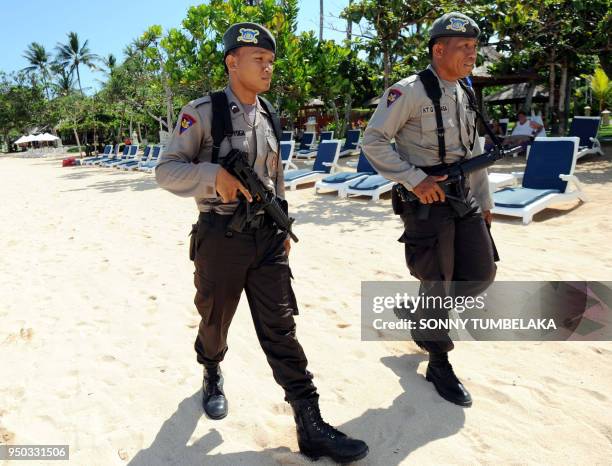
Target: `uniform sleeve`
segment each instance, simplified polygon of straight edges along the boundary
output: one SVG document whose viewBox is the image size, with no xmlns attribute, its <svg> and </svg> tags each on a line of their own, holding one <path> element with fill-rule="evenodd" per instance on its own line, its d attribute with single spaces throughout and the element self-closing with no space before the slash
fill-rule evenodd
<svg viewBox="0 0 612 466">
<path fill-rule="evenodd" d="M 488 179 L 488 170 L 485 168 L 472 172 L 469 176 L 471 191 L 483 211 L 490 210 L 492 209 L 494 205 L 490 190 Z M 482 154 L 484 150 L 480 143 L 480 139 L 476 133 L 476 135 L 472 156 L 476 156 Z"/>
<path fill-rule="evenodd" d="M 208 198 L 213 199 L 217 198 L 215 183 L 219 165 L 207 162 L 194 163 L 200 152 L 205 136 L 205 128 L 200 114 L 195 107 L 187 105 L 182 110 L 167 147 L 161 156 L 155 171 L 156 180 L 161 187 L 173 193 L 182 197 Z"/>
<path fill-rule="evenodd" d="M 411 100 L 409 94 L 412 88 L 406 88 L 395 85 L 388 89 L 381 98 L 376 110 L 370 120 L 364 134 L 363 143 L 363 150 L 368 160 L 379 173 L 386 178 L 402 184 L 411 190 L 428 176 L 424 172 L 405 160 L 391 147 L 390 143 L 400 129 L 405 125 L 411 114 Z"/>
</svg>

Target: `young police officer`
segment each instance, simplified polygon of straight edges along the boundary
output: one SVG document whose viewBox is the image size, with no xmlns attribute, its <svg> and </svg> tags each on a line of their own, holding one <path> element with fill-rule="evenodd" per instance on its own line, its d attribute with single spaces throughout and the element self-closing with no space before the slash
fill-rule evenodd
<svg viewBox="0 0 612 466">
<path fill-rule="evenodd" d="M 383 96 L 364 134 L 364 153 L 380 174 L 398 183 L 393 192 L 394 208 L 403 220 L 405 231 L 400 239 L 405 245 L 406 262 L 411 274 L 421 281 L 421 292 L 429 296 L 445 296 L 449 294 L 468 296 L 480 293 L 493 281 L 496 271 L 491 240 L 485 222 L 490 225 L 492 201 L 489 190 L 486 170 L 475 171 L 464 181 L 444 188 L 439 184 L 447 176 L 427 176 L 428 167 L 454 163 L 481 153 L 474 112 L 471 106 L 468 91 L 459 80 L 468 76 L 475 65 L 477 41 L 480 31 L 473 19 L 459 13 L 448 13 L 437 19 L 432 25 L 429 45 L 431 64 L 425 71 L 402 80 L 390 87 Z M 463 406 L 470 406 L 472 402 L 470 395 L 454 374 L 446 354 L 455 347 L 446 330 L 425 331 L 417 329 L 411 333 L 416 343 L 430 354 L 426 377 L 444 399 Z M 427 309 L 419 308 L 416 323 L 422 318 L 448 319 L 448 311 L 440 308 Z M 411 196 L 400 196 L 403 190 L 411 191 Z M 394 138 L 396 150 L 389 144 Z"/>
<path fill-rule="evenodd" d="M 198 362 L 204 366 L 203 405 L 206 414 L 213 419 L 222 419 L 227 415 L 228 405 L 223 390 L 223 380 L 219 366 L 228 348 L 226 342 L 228 330 L 243 290 L 245 290 L 258 338 L 270 365 L 275 379 L 285 391 L 285 398 L 292 406 L 296 423 L 300 452 L 311 457 L 328 456 L 337 461 L 348 462 L 365 457 L 368 451 L 366 443 L 348 437 L 323 421 L 318 407 L 318 395 L 307 367 L 307 359 L 297 339 L 293 315 L 297 313 L 297 305 L 291 287 L 288 261 L 289 239 L 262 211 L 242 233 L 228 230 L 228 223 L 238 204 L 239 193 L 250 201 L 252 196 L 240 182 L 219 164 L 231 149 L 247 152 L 252 167 L 264 184 L 279 197 L 284 198 L 284 181 L 273 111 L 267 102 L 258 98 L 258 94 L 269 90 L 276 50 L 275 39 L 267 29 L 255 23 L 239 23 L 231 26 L 224 35 L 225 65 L 229 75 L 229 85 L 221 92 L 192 101 L 184 107 L 171 139 L 156 168 L 156 177 L 160 186 L 179 196 L 195 198 L 200 213 L 194 242 L 195 282 L 196 289 L 195 304 L 201 316 L 201 320 L 195 346 Z M 227 132 L 218 147 L 213 146 L 214 126 L 223 120 L 221 113 L 231 121 L 231 133 Z M 222 96 L 223 108 L 212 110 Z"/>
</svg>

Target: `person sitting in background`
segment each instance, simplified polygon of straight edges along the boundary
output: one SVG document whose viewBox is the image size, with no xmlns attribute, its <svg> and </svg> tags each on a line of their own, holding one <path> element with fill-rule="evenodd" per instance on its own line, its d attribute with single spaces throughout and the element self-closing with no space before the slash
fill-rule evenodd
<svg viewBox="0 0 612 466">
<path fill-rule="evenodd" d="M 513 146 L 520 145 L 526 150 L 527 146 L 530 145 L 534 138 L 538 136 L 546 136 L 545 130 L 543 125 L 529 119 L 524 111 L 519 111 L 517 115 L 517 122 L 513 130 L 511 135 L 504 138 L 504 144 Z"/>
</svg>

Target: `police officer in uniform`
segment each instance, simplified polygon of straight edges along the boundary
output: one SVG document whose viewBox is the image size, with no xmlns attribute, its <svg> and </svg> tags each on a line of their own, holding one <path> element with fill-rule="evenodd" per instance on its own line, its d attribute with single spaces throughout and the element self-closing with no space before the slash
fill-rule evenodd
<svg viewBox="0 0 612 466">
<path fill-rule="evenodd" d="M 431 62 L 427 70 L 399 81 L 386 90 L 364 134 L 364 151 L 371 164 L 384 176 L 398 183 L 393 190 L 393 208 L 402 218 L 405 230 L 399 241 L 404 243 L 406 260 L 410 273 L 421 281 L 420 292 L 428 296 L 476 296 L 493 282 L 496 271 L 494 260 L 492 240 L 488 231 L 492 216 L 490 211 L 493 205 L 485 169 L 473 172 L 461 182 L 443 187 L 446 176 L 431 176 L 426 173 L 431 167 L 452 164 L 482 153 L 476 127 L 476 116 L 470 101 L 467 87 L 460 80 L 468 76 L 475 65 L 479 28 L 472 18 L 453 11 L 437 19 L 431 27 L 429 46 Z M 471 396 L 456 376 L 448 360 L 448 353 L 454 346 L 446 330 L 422 330 L 417 325 L 421 318 L 448 319 L 448 311 L 440 308 L 429 309 L 419 308 L 416 312 L 417 328 L 411 332 L 416 343 L 430 354 L 426 377 L 444 399 L 462 406 L 471 406 Z M 438 92 L 437 108 L 429 94 Z M 399 196 L 405 189 L 411 197 Z M 394 138 L 396 150 L 389 144 Z"/>
<path fill-rule="evenodd" d="M 219 366 L 227 351 L 227 333 L 243 290 L 246 294 L 259 342 L 266 355 L 276 381 L 285 390 L 285 398 L 292 406 L 297 427 L 298 441 L 301 453 L 314 458 L 328 456 L 337 461 L 352 461 L 366 456 L 369 447 L 363 442 L 346 436 L 322 420 L 318 404 L 318 395 L 307 367 L 307 359 L 297 339 L 294 318 L 298 308 L 291 287 L 288 259 L 289 239 L 263 211 L 241 233 L 228 230 L 228 223 L 239 203 L 253 200 L 246 188 L 219 163 L 230 150 L 238 149 L 248 153 L 252 167 L 262 181 L 280 198 L 284 198 L 284 180 L 271 106 L 256 95 L 269 90 L 276 48 L 275 39 L 267 29 L 255 23 L 239 23 L 231 26 L 223 36 L 226 70 L 229 75 L 229 85 L 224 89 L 233 132 L 225 136 L 218 147 L 213 147 L 213 94 L 192 101 L 183 108 L 171 139 L 156 168 L 156 179 L 161 187 L 181 197 L 194 197 L 200 214 L 193 240 L 192 258 L 195 264 L 195 304 L 201 317 L 195 348 L 198 363 L 204 365 L 203 408 L 210 419 L 223 419 L 228 413 L 228 403 L 223 390 L 223 378 Z"/>
</svg>

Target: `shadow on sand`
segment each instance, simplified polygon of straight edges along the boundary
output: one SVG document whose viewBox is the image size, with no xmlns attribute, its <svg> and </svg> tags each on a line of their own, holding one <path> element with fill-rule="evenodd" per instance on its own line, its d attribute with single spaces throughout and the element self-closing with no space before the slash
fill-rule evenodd
<svg viewBox="0 0 612 466">
<path fill-rule="evenodd" d="M 391 356 L 382 358 L 381 362 L 397 376 L 403 391 L 387 408 L 367 409 L 361 416 L 337 427 L 352 436 L 366 440 L 370 447 L 369 457 L 355 464 L 394 466 L 398 465 L 417 449 L 433 441 L 454 435 L 464 426 L 465 418 L 463 408 L 447 403 L 436 395 L 432 387 L 416 370 L 420 362 L 427 357 L 423 354 L 410 354 L 399 357 Z M 223 454 L 210 454 L 211 451 L 223 443 L 222 435 L 214 426 L 214 421 L 205 421 L 211 425 L 209 432 L 189 446 L 187 445 L 203 413 L 201 406 L 201 392 L 198 391 L 181 402 L 175 412 L 162 425 L 159 432 L 149 447 L 140 451 L 130 462 L 129 466 L 194 465 L 233 465 L 311 464 L 307 458 L 285 447 Z M 320 460 L 317 464 L 334 464 L 329 460 Z M 375 389 L 375 382 L 369 389 Z M 236 416 L 240 413 L 229 413 Z"/>
</svg>

